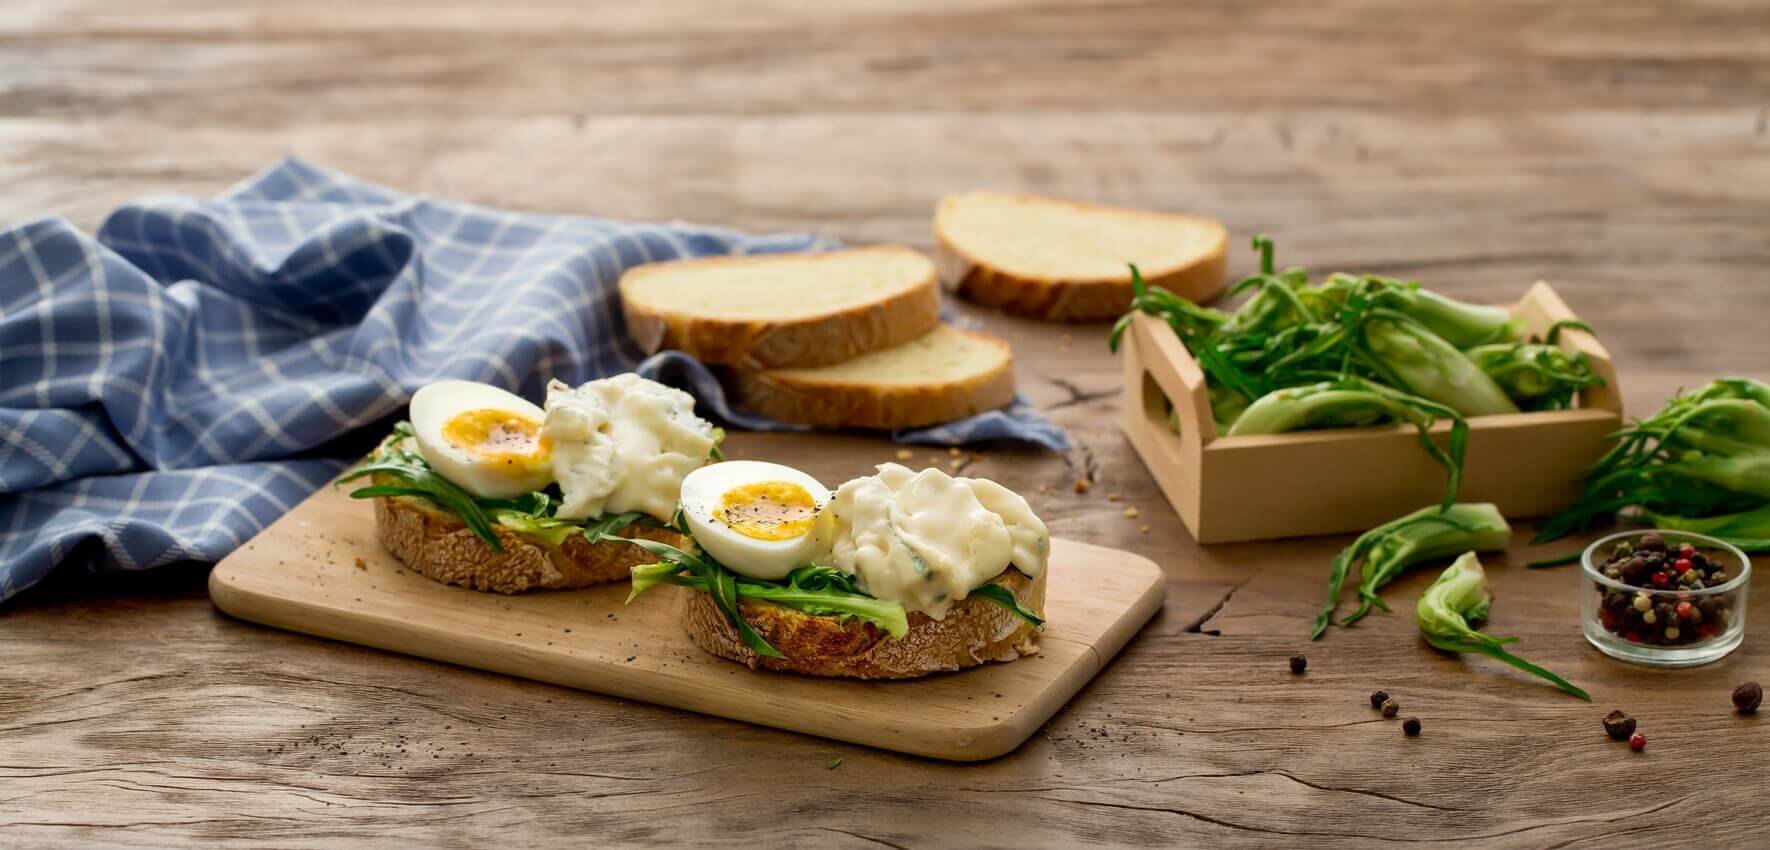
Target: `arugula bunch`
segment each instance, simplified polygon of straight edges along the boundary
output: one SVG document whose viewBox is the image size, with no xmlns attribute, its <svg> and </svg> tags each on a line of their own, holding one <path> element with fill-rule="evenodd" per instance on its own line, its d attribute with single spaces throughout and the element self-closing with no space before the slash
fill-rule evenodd
<svg viewBox="0 0 1770 850">
<path fill-rule="evenodd" d="M 783 581 L 764 581 L 736 575 L 709 556 L 651 540 L 619 537 L 611 533 L 603 536 L 638 545 L 660 559 L 655 563 L 632 567 L 632 588 L 628 601 L 658 584 L 673 584 L 709 594 L 719 611 L 750 649 L 763 657 L 784 658 L 742 616 L 739 600 L 745 598 L 764 600 L 814 616 L 831 616 L 842 622 L 857 620 L 877 626 L 893 638 L 901 638 L 909 631 L 908 616 L 901 603 L 877 599 L 860 588 L 852 575 L 830 566 L 810 564 L 793 569 Z M 1035 627 L 1042 627 L 1043 620 L 1022 605 L 1006 587 L 986 583 L 970 593 L 1007 609 Z M 680 533 L 690 534 L 679 510 L 674 524 Z"/>
<path fill-rule="evenodd" d="M 1616 434 L 1618 443 L 1589 471 L 1581 495 L 1569 508 L 1538 523 L 1538 543 L 1581 531 L 1630 509 L 1660 527 L 1711 534 L 1750 552 L 1770 551 L 1770 385 L 1744 378 L 1722 378 L 1673 399 L 1659 411 Z M 1539 562 L 1543 566 L 1574 559 Z"/>
<path fill-rule="evenodd" d="M 581 534 L 592 541 L 618 532 L 633 524 L 660 525 L 656 520 L 640 512 L 624 512 L 581 521 L 555 517 L 559 501 L 547 491 L 532 491 L 514 499 L 479 499 L 437 473 L 419 453 L 406 447 L 414 432 L 410 422 L 397 422 L 391 433 L 365 463 L 336 480 L 335 484 L 343 484 L 373 475 L 392 482 L 373 484 L 355 489 L 348 495 L 358 499 L 402 497 L 420 497 L 457 516 L 473 533 L 495 551 L 504 551 L 493 526 L 501 526 L 528 537 L 559 546 L 570 536 Z"/>
</svg>

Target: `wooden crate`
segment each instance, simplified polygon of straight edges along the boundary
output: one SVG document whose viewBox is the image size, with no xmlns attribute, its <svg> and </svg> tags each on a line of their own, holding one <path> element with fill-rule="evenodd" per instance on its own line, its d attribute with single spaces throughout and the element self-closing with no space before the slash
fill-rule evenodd
<svg viewBox="0 0 1770 850">
<path fill-rule="evenodd" d="M 1213 543 L 1362 531 L 1442 499 L 1445 473 L 1419 446 L 1416 428 L 1404 425 L 1229 437 L 1217 434 L 1204 374 L 1172 330 L 1159 318 L 1137 315 L 1121 346 L 1124 369 L 1123 429 L 1180 517 L 1199 543 Z M 1621 427 L 1621 398 L 1611 357 L 1591 334 L 1564 329 L 1559 344 L 1569 351 L 1584 352 L 1606 385 L 1582 391 L 1576 409 L 1471 418 L 1460 502 L 1494 502 L 1507 517 L 1541 516 L 1565 506 L 1578 495 L 1582 473 L 1607 447 L 1606 437 Z M 1513 309 L 1531 334 L 1542 335 L 1553 322 L 1575 317 L 1548 283 L 1538 282 Z M 1442 422 L 1434 426 L 1434 440 L 1446 444 L 1451 424 Z M 1178 434 L 1169 424 L 1164 396 L 1177 410 Z"/>
</svg>

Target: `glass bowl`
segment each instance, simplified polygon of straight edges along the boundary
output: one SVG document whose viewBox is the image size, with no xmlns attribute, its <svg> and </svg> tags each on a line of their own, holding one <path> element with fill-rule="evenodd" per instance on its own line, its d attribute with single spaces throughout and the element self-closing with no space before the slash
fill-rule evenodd
<svg viewBox="0 0 1770 850">
<path fill-rule="evenodd" d="M 1669 667 L 1693 666 L 1719 660 L 1743 642 L 1751 566 L 1749 558 L 1739 548 L 1703 534 L 1646 528 L 1613 534 L 1592 543 L 1581 556 L 1582 626 L 1587 640 L 1603 653 L 1632 663 Z M 1698 555 L 1693 564 L 1696 580 L 1684 588 L 1684 577 L 1669 578 L 1659 564 L 1675 565 L 1687 543 Z M 1707 587 L 1705 563 L 1720 565 L 1724 571 L 1719 583 Z M 1639 543 L 1649 535 L 1659 535 L 1665 545 L 1661 550 L 1643 549 Z M 1638 559 L 1648 567 L 1628 564 Z"/>
</svg>

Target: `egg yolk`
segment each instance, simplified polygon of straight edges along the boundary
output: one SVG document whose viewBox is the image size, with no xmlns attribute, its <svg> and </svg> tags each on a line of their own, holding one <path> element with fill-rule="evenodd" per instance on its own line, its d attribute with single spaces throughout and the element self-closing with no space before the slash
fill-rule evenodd
<svg viewBox="0 0 1770 850">
<path fill-rule="evenodd" d="M 811 494 L 801 485 L 789 482 L 771 481 L 750 483 L 725 491 L 714 513 L 716 518 L 730 528 L 750 538 L 761 540 L 784 540 L 803 536 L 811 530 L 817 507 Z"/>
<path fill-rule="evenodd" d="M 537 466 L 549 462 L 550 445 L 539 424 L 523 415 L 498 409 L 482 408 L 462 412 L 448 419 L 442 429 L 442 436 L 451 444 L 487 461 L 512 465 Z"/>
</svg>

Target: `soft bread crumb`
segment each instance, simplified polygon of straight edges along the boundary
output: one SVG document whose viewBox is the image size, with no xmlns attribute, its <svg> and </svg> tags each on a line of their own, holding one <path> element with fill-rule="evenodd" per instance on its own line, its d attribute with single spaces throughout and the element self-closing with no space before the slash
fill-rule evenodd
<svg viewBox="0 0 1770 850">
<path fill-rule="evenodd" d="M 1124 509 L 1123 515 L 1127 518 L 1136 518 L 1139 514 L 1137 507 L 1128 507 Z"/>
<path fill-rule="evenodd" d="M 1091 488 L 1091 484 L 1087 480 L 1079 478 L 1075 480 L 1073 487 L 1075 493 L 1082 494 L 1088 493 Z"/>
</svg>

